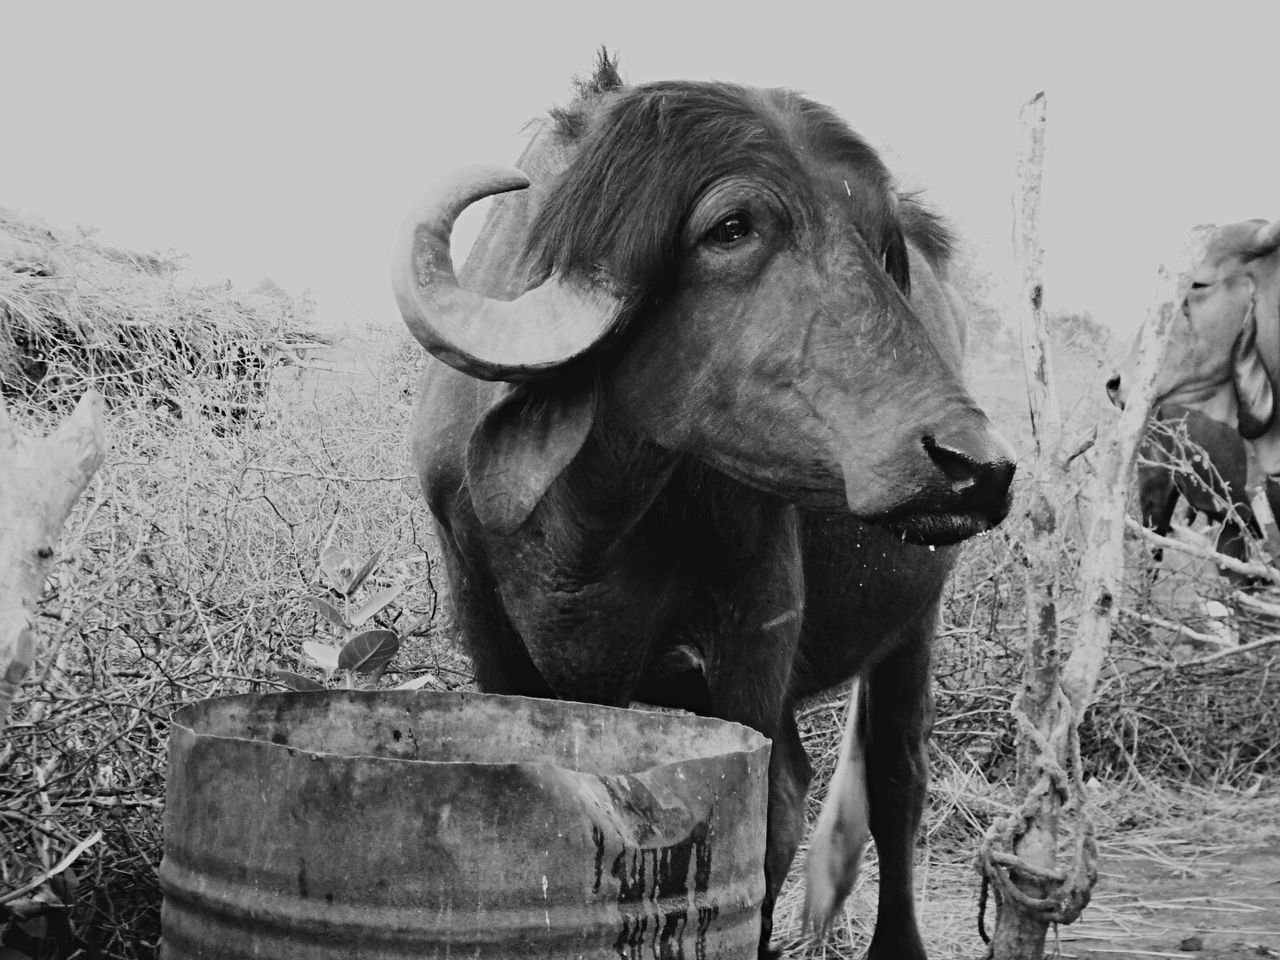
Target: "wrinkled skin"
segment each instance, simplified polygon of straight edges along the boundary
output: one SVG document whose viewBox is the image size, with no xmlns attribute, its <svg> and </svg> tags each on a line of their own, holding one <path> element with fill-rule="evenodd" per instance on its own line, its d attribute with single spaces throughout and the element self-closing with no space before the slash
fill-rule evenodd
<svg viewBox="0 0 1280 960">
<path fill-rule="evenodd" d="M 432 361 L 413 429 L 413 453 L 447 564 L 454 619 L 485 691 L 626 705 L 636 698 L 745 723 L 773 738 L 762 951 L 769 946 L 773 902 L 803 834 L 803 803 L 811 773 L 792 714 L 795 701 L 859 674 L 867 679 L 865 756 L 870 827 L 881 856 L 881 901 L 871 957 L 924 958 L 913 906 L 912 860 L 927 782 L 925 746 L 933 716 L 928 669 L 941 589 L 955 556 L 949 545 L 999 521 L 1007 510 L 1013 456 L 960 383 L 961 324 L 941 278 L 918 249 L 910 249 L 911 298 L 908 302 L 853 224 L 847 170 L 814 156 L 796 174 L 814 186 L 821 218 L 806 223 L 771 186 L 748 177 L 724 177 L 701 192 L 678 239 L 678 273 L 674 289 L 631 321 L 622 339 L 593 364 L 522 386 L 483 382 Z M 532 214 L 573 150 L 545 125 L 519 162 L 535 186 L 498 199 L 460 278 L 464 286 L 510 299 L 529 284 L 520 260 Z M 707 233 L 742 209 L 755 227 L 745 240 L 717 243 Z"/>
<path fill-rule="evenodd" d="M 1169 338 L 1168 348 L 1155 385 L 1152 408 L 1192 410 L 1236 432 L 1253 450 L 1261 470 L 1267 475 L 1266 493 L 1273 512 L 1280 510 L 1280 419 L 1275 416 L 1275 399 L 1280 391 L 1280 255 L 1275 237 L 1259 242 L 1259 237 L 1276 232 L 1264 220 L 1232 224 L 1215 231 L 1202 262 L 1194 270 L 1191 288 Z M 1222 436 L 1207 436 L 1205 445 L 1224 479 L 1239 470 L 1232 462 L 1237 446 Z M 1128 372 L 1136 368 L 1136 352 L 1132 351 L 1120 370 L 1106 382 L 1111 401 L 1122 408 L 1130 386 Z M 1167 504 L 1154 492 L 1157 481 L 1150 479 L 1153 497 L 1162 501 L 1151 517 L 1155 520 Z M 1243 484 L 1236 490 L 1233 482 L 1233 500 L 1246 501 Z M 1200 433 L 1217 434 L 1214 428 L 1206 425 Z"/>
<path fill-rule="evenodd" d="M 1185 500 L 1189 511 L 1201 513 L 1222 525 L 1216 544 L 1217 552 L 1240 561 L 1248 560 L 1246 531 L 1257 539 L 1262 535 L 1250 502 L 1247 489 L 1248 465 L 1245 445 L 1236 428 L 1219 422 L 1194 409 L 1168 404 L 1156 411 L 1156 418 L 1168 424 L 1183 420 L 1187 439 L 1199 449 L 1185 447 L 1162 431 L 1151 431 L 1143 443 L 1142 456 L 1152 464 L 1140 464 L 1138 468 L 1139 497 L 1143 524 L 1165 536 L 1171 531 L 1173 514 L 1180 495 Z M 1228 570 L 1225 575 L 1234 582 L 1243 583 L 1247 578 Z M 1189 462 L 1193 475 L 1172 467 Z M 1232 507 L 1238 520 L 1222 508 L 1223 501 Z M 1157 561 L 1161 560 L 1162 550 L 1152 551 Z"/>
</svg>

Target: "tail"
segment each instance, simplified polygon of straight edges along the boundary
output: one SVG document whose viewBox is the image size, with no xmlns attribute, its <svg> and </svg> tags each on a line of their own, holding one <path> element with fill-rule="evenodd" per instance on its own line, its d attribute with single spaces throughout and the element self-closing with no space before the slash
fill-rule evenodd
<svg viewBox="0 0 1280 960">
<path fill-rule="evenodd" d="M 819 939 L 825 936 L 833 919 L 852 889 L 857 877 L 864 847 L 870 833 L 865 754 L 860 719 L 863 712 L 862 680 L 856 678 L 852 684 L 837 766 L 829 785 L 827 797 L 810 839 L 807 858 L 804 924 Z"/>
</svg>

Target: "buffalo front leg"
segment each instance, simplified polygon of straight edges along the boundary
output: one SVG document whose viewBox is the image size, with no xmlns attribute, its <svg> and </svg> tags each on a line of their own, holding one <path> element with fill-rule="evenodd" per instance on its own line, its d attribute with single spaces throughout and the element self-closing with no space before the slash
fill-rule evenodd
<svg viewBox="0 0 1280 960">
<path fill-rule="evenodd" d="M 804 833 L 804 803 L 812 774 L 812 769 L 800 739 L 797 725 L 788 709 L 774 736 L 770 760 L 766 853 L 765 858 L 765 896 L 762 906 L 762 920 L 759 956 L 765 958 L 777 957 L 779 952 L 771 948 L 774 906 Z"/>
<path fill-rule="evenodd" d="M 772 738 L 769 774 L 769 789 L 760 956 L 770 956 L 774 904 L 803 835 L 805 798 L 812 772 L 797 731 L 788 690 L 803 612 L 803 576 L 798 559 L 798 530 L 793 511 L 784 511 L 775 521 L 740 568 L 733 590 L 721 596 L 713 616 L 712 655 L 708 677 L 711 711 L 715 716 L 747 725 Z"/>
<path fill-rule="evenodd" d="M 869 960 L 925 960 L 926 955 L 920 935 L 914 904 L 913 871 L 916 838 L 928 786 L 927 741 L 932 729 L 933 709 L 930 672 L 931 648 L 938 610 L 935 603 L 908 633 L 905 641 L 870 673 L 867 692 L 867 782 L 870 812 L 870 829 L 879 853 L 880 882 L 877 921 L 868 956 Z"/>
<path fill-rule="evenodd" d="M 1139 498 L 1143 525 L 1162 535 L 1166 535 L 1170 532 L 1173 514 L 1179 496 L 1172 474 L 1163 466 L 1151 467 L 1139 467 Z M 1154 562 L 1158 564 L 1163 560 L 1163 549 L 1155 546 L 1150 553 Z"/>
<path fill-rule="evenodd" d="M 1224 519 L 1214 547 L 1219 554 L 1244 563 L 1249 561 L 1248 542 L 1248 534 L 1260 536 L 1259 527 L 1248 504 L 1235 504 L 1237 512 L 1244 521 L 1243 525 L 1230 517 Z M 1228 580 L 1236 587 L 1247 586 L 1255 582 L 1253 577 L 1232 570 L 1222 571 Z"/>
<path fill-rule="evenodd" d="M 770 947 L 772 937 L 774 905 L 803 836 L 804 828 L 804 803 L 812 773 L 789 703 L 769 684 L 739 688 L 735 705 L 730 706 L 717 697 L 716 684 L 712 684 L 712 701 L 715 715 L 754 727 L 772 738 L 769 772 L 768 803 L 764 873 L 765 886 L 759 952 L 760 957 L 778 956 Z M 767 723 L 763 722 L 762 713 L 773 713 L 773 719 Z M 760 664 L 761 669 L 777 671 L 777 665 Z M 757 672 L 755 680 L 763 679 Z M 749 699 L 742 699 L 744 691 Z"/>
<path fill-rule="evenodd" d="M 1276 524 L 1280 527 L 1280 476 L 1267 476 L 1264 487 L 1266 499 Z"/>
</svg>

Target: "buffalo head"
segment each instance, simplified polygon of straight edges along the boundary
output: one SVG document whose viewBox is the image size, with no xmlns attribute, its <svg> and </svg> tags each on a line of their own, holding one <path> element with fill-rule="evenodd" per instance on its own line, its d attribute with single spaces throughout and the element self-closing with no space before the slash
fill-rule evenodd
<svg viewBox="0 0 1280 960">
<path fill-rule="evenodd" d="M 489 168 L 463 170 L 417 204 L 406 220 L 395 253 L 394 286 L 404 320 L 428 352 L 471 377 L 513 384 L 495 392 L 469 440 L 467 480 L 481 522 L 500 533 L 518 528 L 598 426 L 610 437 L 630 436 L 674 456 L 695 457 L 744 484 L 813 509 L 843 509 L 923 543 L 952 543 L 999 523 L 1008 510 L 1013 454 L 960 383 L 959 323 L 943 284 L 950 239 L 941 224 L 914 199 L 900 196 L 876 154 L 827 109 L 788 92 L 748 90 L 723 84 L 650 84 L 611 96 L 589 116 L 573 118 L 574 149 L 526 219 L 522 267 L 528 290 L 512 301 L 490 299 L 459 287 L 451 266 L 448 234 L 458 212 L 479 197 L 523 188 L 529 181 L 517 171 Z"/>
<path fill-rule="evenodd" d="M 1204 258 L 1193 273 L 1191 286 L 1169 337 L 1167 350 L 1155 384 L 1153 408 L 1170 403 L 1196 410 L 1218 421 L 1236 426 L 1241 436 L 1252 441 L 1267 433 L 1274 421 L 1275 376 L 1280 362 L 1280 268 L 1280 222 L 1249 221 L 1224 227 L 1214 232 Z M 1111 375 L 1105 387 L 1113 404 L 1123 407 L 1130 385 L 1123 371 Z M 1123 367 L 1133 369 L 1137 357 L 1132 352 Z"/>
</svg>

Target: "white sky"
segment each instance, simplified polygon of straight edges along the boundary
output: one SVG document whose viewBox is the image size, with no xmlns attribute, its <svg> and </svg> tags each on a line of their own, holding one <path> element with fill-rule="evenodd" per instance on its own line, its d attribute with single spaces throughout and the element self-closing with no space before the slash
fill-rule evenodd
<svg viewBox="0 0 1280 960">
<path fill-rule="evenodd" d="M 709 78 L 794 88 L 833 106 L 882 151 L 906 185 L 923 187 L 997 276 L 1008 275 L 1015 120 L 1020 104 L 1039 88 L 1048 93 L 1049 127 L 1042 229 L 1049 307 L 1083 309 L 1125 331 L 1140 319 L 1156 262 L 1197 223 L 1280 216 L 1280 3 L 920 3 L 886 2 L 712 4 L 658 0 L 620 4 L 491 3 L 266 3 L 71 5 L 0 0 L 0 204 L 38 215 L 54 225 L 96 227 L 105 241 L 144 250 L 173 248 L 187 253 L 200 274 L 248 285 L 269 274 L 292 294 L 311 287 L 326 326 L 369 320 L 399 327 L 387 280 L 389 243 L 404 208 L 431 177 L 462 161 L 514 161 L 525 121 L 570 96 L 569 77 L 588 71 L 600 42 L 619 52 L 626 79 Z"/>
</svg>

